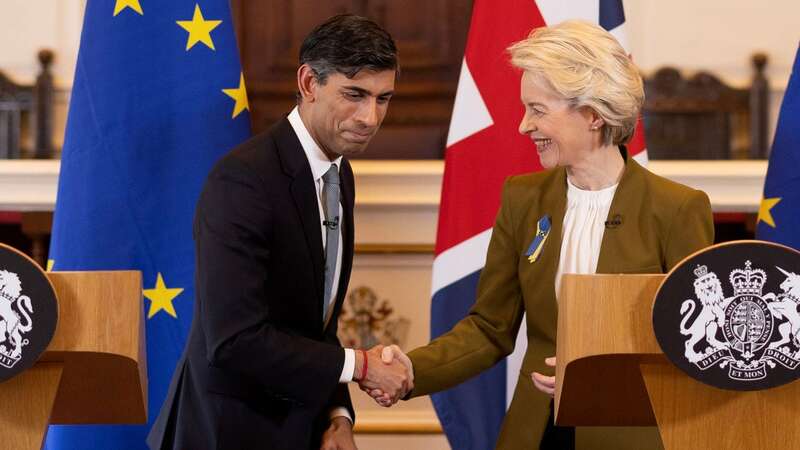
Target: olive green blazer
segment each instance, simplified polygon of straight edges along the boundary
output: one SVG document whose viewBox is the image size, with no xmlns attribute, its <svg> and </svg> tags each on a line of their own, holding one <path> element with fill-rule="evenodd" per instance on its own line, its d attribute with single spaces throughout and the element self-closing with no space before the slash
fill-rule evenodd
<svg viewBox="0 0 800 450">
<path fill-rule="evenodd" d="M 414 367 L 415 387 L 410 396 L 420 396 L 448 389 L 491 367 L 512 352 L 524 312 L 526 312 L 528 345 L 512 402 L 504 420 L 496 449 L 537 449 L 549 416 L 550 398 L 536 389 L 530 377 L 531 372 L 553 375 L 553 368 L 544 365 L 544 358 L 556 355 L 557 304 L 554 283 L 560 255 L 562 228 L 567 196 L 566 169 L 555 169 L 508 178 L 504 185 L 501 206 L 495 222 L 484 268 L 481 274 L 475 303 L 466 317 L 445 334 L 427 344 L 408 353 Z M 625 168 L 611 205 L 608 218 L 621 215 L 621 225 L 604 231 L 596 273 L 665 273 L 686 256 L 713 243 L 713 223 L 709 200 L 705 193 L 671 181 L 651 173 L 631 158 L 627 158 Z M 550 216 L 552 226 L 538 259 L 532 263 L 524 256 L 536 232 L 538 220 L 546 215 Z"/>
</svg>

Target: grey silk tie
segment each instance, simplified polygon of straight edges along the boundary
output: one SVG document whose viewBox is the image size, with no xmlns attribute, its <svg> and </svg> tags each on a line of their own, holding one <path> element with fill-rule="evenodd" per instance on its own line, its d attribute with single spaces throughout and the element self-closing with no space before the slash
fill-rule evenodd
<svg viewBox="0 0 800 450">
<path fill-rule="evenodd" d="M 331 299 L 333 292 L 333 281 L 337 262 L 339 239 L 339 208 L 340 186 L 339 172 L 336 165 L 332 164 L 328 171 L 322 177 L 324 184 L 322 191 L 322 201 L 325 217 L 324 223 L 326 232 L 325 261 L 324 295 L 323 314 L 323 323 L 327 317 Z"/>
</svg>

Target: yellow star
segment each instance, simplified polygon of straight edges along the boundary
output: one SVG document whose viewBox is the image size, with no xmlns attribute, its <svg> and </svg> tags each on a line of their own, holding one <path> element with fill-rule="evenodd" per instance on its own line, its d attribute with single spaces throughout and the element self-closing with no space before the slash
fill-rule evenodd
<svg viewBox="0 0 800 450">
<path fill-rule="evenodd" d="M 162 275 L 159 271 L 157 277 L 156 286 L 152 289 L 143 289 L 143 295 L 151 301 L 150 309 L 148 315 L 148 319 L 153 317 L 158 312 L 162 310 L 177 319 L 177 315 L 172 302 L 177 296 L 181 294 L 184 289 L 182 288 L 167 288 L 164 283 Z"/>
<path fill-rule="evenodd" d="M 117 16 L 122 10 L 126 8 L 130 8 L 136 12 L 140 15 L 143 15 L 143 11 L 141 6 L 139 0 L 116 0 L 113 16 Z"/>
<path fill-rule="evenodd" d="M 176 23 L 184 29 L 189 32 L 189 34 L 186 46 L 186 51 L 193 47 L 197 42 L 201 42 L 208 46 L 210 49 L 215 50 L 213 42 L 209 33 L 223 22 L 220 20 L 205 20 L 198 4 L 196 4 L 193 17 L 191 21 L 176 21 Z"/>
<path fill-rule="evenodd" d="M 48 259 L 47 262 L 46 267 L 46 271 L 48 272 L 52 271 L 54 264 L 54 259 Z"/>
<path fill-rule="evenodd" d="M 771 210 L 777 203 L 781 201 L 781 198 L 763 198 L 760 204 L 757 220 L 757 223 L 762 221 L 770 226 L 774 228 L 777 227 L 771 214 Z"/>
<path fill-rule="evenodd" d="M 236 117 L 244 110 L 249 110 L 249 106 L 243 74 L 241 72 L 239 87 L 237 88 L 223 89 L 222 91 L 227 95 L 235 100 L 235 106 L 232 114 L 232 118 Z"/>
</svg>

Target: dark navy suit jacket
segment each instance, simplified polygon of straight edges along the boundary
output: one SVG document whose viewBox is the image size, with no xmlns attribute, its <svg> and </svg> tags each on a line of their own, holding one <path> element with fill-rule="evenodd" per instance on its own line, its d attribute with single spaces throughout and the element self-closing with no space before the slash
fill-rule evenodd
<svg viewBox="0 0 800 450">
<path fill-rule="evenodd" d="M 197 206 L 194 224 L 196 248 L 196 297 L 193 322 L 185 351 L 173 376 L 168 394 L 147 441 L 151 449 L 212 449 L 239 450 L 254 449 L 285 450 L 319 449 L 320 436 L 330 423 L 327 415 L 330 407 L 345 406 L 355 417 L 346 385 L 338 383 L 344 363 L 344 352 L 336 336 L 337 320 L 346 292 L 352 266 L 354 182 L 351 166 L 343 159 L 341 165 L 341 196 L 344 213 L 341 273 L 333 315 L 327 328 L 323 329 L 324 258 L 316 187 L 307 158 L 288 120 L 284 118 L 263 134 L 254 137 L 224 156 L 210 173 Z"/>
</svg>

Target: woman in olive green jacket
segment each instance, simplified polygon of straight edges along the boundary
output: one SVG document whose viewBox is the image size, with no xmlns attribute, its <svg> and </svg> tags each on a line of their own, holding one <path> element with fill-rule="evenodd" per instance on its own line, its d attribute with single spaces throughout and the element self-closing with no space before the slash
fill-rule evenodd
<svg viewBox="0 0 800 450">
<path fill-rule="evenodd" d="M 496 449 L 568 448 L 575 445 L 573 430 L 552 426 L 553 371 L 556 337 L 558 284 L 562 273 L 664 273 L 686 256 L 713 243 L 713 222 L 707 195 L 650 173 L 627 155 L 623 145 L 631 138 L 644 98 L 641 75 L 616 40 L 602 28 L 584 22 L 570 21 L 533 31 L 528 38 L 510 47 L 512 64 L 522 70 L 521 99 L 526 111 L 518 130 L 532 138 L 544 171 L 507 179 L 474 304 L 466 318 L 426 346 L 411 351 L 407 358 L 395 348 L 395 355 L 412 367 L 415 387 L 409 396 L 427 395 L 452 387 L 489 368 L 511 353 L 525 312 L 528 345 L 513 398 L 503 423 Z M 388 401 L 379 391 L 370 393 L 380 402 Z"/>
</svg>

